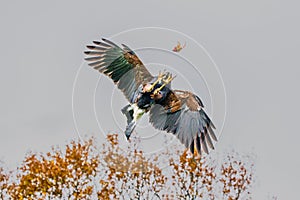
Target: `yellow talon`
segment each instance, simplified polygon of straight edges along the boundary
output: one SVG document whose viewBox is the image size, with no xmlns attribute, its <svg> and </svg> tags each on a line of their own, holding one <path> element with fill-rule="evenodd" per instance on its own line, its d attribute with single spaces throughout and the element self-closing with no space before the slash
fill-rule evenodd
<svg viewBox="0 0 300 200">
<path fill-rule="evenodd" d="M 147 92 L 151 92 L 157 83 L 158 83 L 162 80 L 163 80 L 164 73 L 159 72 L 157 80 L 148 88 L 147 87 Z"/>
<path fill-rule="evenodd" d="M 155 95 L 161 90 L 175 78 L 176 76 L 173 77 L 172 74 L 168 74 L 168 75 L 165 79 L 161 79 L 163 80 L 164 84 L 162 85 L 153 92 L 154 96 Z"/>
</svg>

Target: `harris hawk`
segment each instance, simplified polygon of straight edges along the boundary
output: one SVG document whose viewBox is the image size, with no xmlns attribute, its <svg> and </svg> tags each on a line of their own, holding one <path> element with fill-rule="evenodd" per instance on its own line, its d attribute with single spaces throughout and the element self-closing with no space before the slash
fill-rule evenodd
<svg viewBox="0 0 300 200">
<path fill-rule="evenodd" d="M 213 140 L 217 142 L 217 138 L 214 132 L 215 127 L 211 120 L 203 109 L 203 104 L 199 97 L 189 91 L 175 90 L 171 89 L 171 81 L 175 78 L 171 73 L 164 71 L 155 76 L 150 73 L 138 57 L 135 52 L 125 45 L 119 46 L 107 39 L 102 38 L 102 41 L 93 41 L 93 44 L 86 46 L 88 50 L 84 52 L 87 56 L 85 59 L 91 67 L 111 78 L 116 85 L 123 93 L 129 102 L 121 111 L 127 118 L 127 124 L 125 134 L 128 139 L 135 128 L 138 120 L 145 113 L 149 113 L 149 120 L 153 127 L 157 129 L 172 133 L 178 138 L 180 142 L 194 154 L 195 150 L 201 155 L 202 152 L 209 153 L 209 148 L 214 149 L 214 145 Z"/>
</svg>

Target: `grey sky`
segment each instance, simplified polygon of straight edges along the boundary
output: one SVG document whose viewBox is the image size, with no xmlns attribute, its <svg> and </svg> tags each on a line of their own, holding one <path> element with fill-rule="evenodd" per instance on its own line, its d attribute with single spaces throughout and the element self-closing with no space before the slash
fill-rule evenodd
<svg viewBox="0 0 300 200">
<path fill-rule="evenodd" d="M 153 26 L 165 27 L 186 33 L 203 45 L 218 65 L 226 87 L 227 97 L 227 116 L 221 139 L 217 144 L 216 152 L 232 148 L 244 152 L 255 152 L 257 156 L 257 187 L 255 191 L 255 199 L 265 199 L 269 193 L 277 195 L 282 199 L 293 199 L 297 197 L 300 176 L 299 141 L 298 127 L 300 94 L 298 89 L 300 82 L 298 77 L 300 73 L 298 56 L 300 43 L 299 12 L 299 3 L 295 1 L 263 0 L 241 1 L 234 0 L 222 1 L 156 1 L 91 1 L 87 2 L 61 1 L 42 2 L 36 1 L 2 2 L 0 8 L 1 33 L 0 42 L 1 67 L 0 78 L 0 89 L 1 93 L 0 116 L 0 158 L 12 166 L 19 162 L 28 150 L 39 151 L 49 150 L 51 146 L 64 144 L 66 140 L 76 137 L 75 128 L 73 123 L 71 102 L 72 86 L 78 69 L 83 61 L 83 53 L 85 45 L 102 36 L 108 37 L 121 31 L 136 27 Z M 78 109 L 80 131 L 89 134 L 99 134 L 93 108 L 92 96 L 99 74 L 84 65 L 79 77 L 75 102 Z M 165 39 L 149 35 L 149 38 L 137 37 L 137 41 L 131 41 L 128 45 L 138 49 L 140 44 L 146 41 L 166 47 L 167 43 Z M 209 97 L 204 86 L 192 87 L 201 97 L 209 110 L 211 106 Z M 121 108 L 126 102 L 117 90 L 113 92 L 119 100 L 114 103 Z M 114 89 L 112 83 L 103 78 L 102 82 L 107 85 L 105 91 L 110 92 Z M 144 62 L 154 62 L 149 54 L 141 52 Z M 118 130 L 113 122 L 104 127 L 105 130 Z M 192 56 L 199 52 L 192 52 L 187 48 L 184 54 Z M 110 109 L 102 112 L 111 113 Z M 163 57 L 157 57 L 159 62 Z M 100 106 L 95 110 L 101 110 Z"/>
</svg>

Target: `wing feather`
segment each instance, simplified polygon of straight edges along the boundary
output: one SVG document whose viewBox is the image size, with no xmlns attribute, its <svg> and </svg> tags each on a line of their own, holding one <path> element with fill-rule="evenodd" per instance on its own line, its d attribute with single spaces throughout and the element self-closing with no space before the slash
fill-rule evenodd
<svg viewBox="0 0 300 200">
<path fill-rule="evenodd" d="M 201 156 L 201 144 L 199 135 L 197 133 L 196 140 L 196 146 L 198 153 L 199 151 Z"/>
<path fill-rule="evenodd" d="M 167 97 L 162 103 L 153 105 L 150 111 L 150 121 L 154 127 L 160 130 L 164 130 L 168 132 L 173 133 L 180 141 L 182 143 L 194 153 L 196 147 L 197 152 L 200 154 L 203 152 L 207 153 L 209 152 L 209 148 L 214 149 L 214 145 L 212 140 L 217 141 L 214 131 L 215 127 L 208 116 L 203 109 L 203 105 L 200 98 L 188 91 L 174 90 Z M 173 109 L 175 105 L 180 105 L 180 107 Z"/>
<path fill-rule="evenodd" d="M 134 98 L 138 88 L 142 83 L 149 82 L 153 79 L 153 77 L 140 60 L 134 52 L 127 46 L 123 45 L 123 49 L 108 39 L 102 38 L 102 41 L 93 41 L 93 45 L 86 45 L 89 50 L 84 52 L 87 56 L 85 59 L 91 67 L 106 75 L 111 78 L 118 87 L 124 94 L 127 99 L 132 103 L 136 100 Z"/>
</svg>

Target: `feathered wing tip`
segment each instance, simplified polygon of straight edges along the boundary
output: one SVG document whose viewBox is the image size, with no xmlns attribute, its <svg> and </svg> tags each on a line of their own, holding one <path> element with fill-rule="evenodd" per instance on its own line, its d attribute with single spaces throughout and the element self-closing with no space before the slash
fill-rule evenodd
<svg viewBox="0 0 300 200">
<path fill-rule="evenodd" d="M 165 100 L 163 105 L 156 105 L 151 107 L 150 114 L 150 123 L 156 128 L 160 130 L 164 130 L 168 132 L 173 133 L 179 140 L 187 148 L 194 154 L 198 153 L 200 156 L 203 152 L 208 154 L 210 149 L 214 149 L 214 141 L 217 141 L 217 138 L 214 132 L 215 127 L 210 119 L 203 109 L 201 100 L 191 93 L 186 91 L 176 91 L 172 93 L 175 95 L 170 95 L 168 99 Z M 178 104 L 181 107 L 177 108 Z"/>
<path fill-rule="evenodd" d="M 106 69 L 106 67 L 110 65 L 111 63 L 115 61 L 115 59 L 122 55 L 122 50 L 117 45 L 110 41 L 106 39 L 105 39 L 101 41 L 93 41 L 93 44 L 89 45 L 86 46 L 88 50 L 83 52 L 88 56 L 85 59 L 91 67 L 102 72 Z"/>
<path fill-rule="evenodd" d="M 209 149 L 210 147 L 213 151 L 215 149 L 213 144 L 212 141 L 208 142 L 206 137 L 205 137 L 202 133 L 200 137 L 198 136 L 193 140 L 189 147 L 190 152 L 195 155 L 197 155 L 197 154 L 201 156 L 202 155 L 202 151 L 207 154 L 209 154 Z"/>
<path fill-rule="evenodd" d="M 108 44 L 110 44 L 110 45 L 118 48 L 120 47 L 111 41 L 107 39 L 103 38 L 101 39 Z"/>
<path fill-rule="evenodd" d="M 200 132 L 200 139 L 198 136 L 197 139 L 201 145 L 204 152 L 208 154 L 209 152 L 209 148 L 214 150 L 215 149 L 213 141 L 217 142 L 217 138 L 214 132 L 215 127 L 211 120 L 208 116 L 202 108 L 199 112 L 201 117 L 203 120 L 203 131 Z M 197 148 L 197 150 L 200 150 L 202 148 Z"/>
<path fill-rule="evenodd" d="M 202 155 L 201 144 L 201 140 L 198 135 L 197 135 L 195 139 L 191 142 L 189 149 L 191 153 L 195 155 L 198 154 L 201 156 Z"/>
<path fill-rule="evenodd" d="M 121 45 L 123 46 L 124 50 L 132 54 L 133 55 L 135 55 L 134 51 L 127 46 L 128 45 L 122 44 Z"/>
<path fill-rule="evenodd" d="M 207 154 L 209 154 L 209 151 L 207 145 L 204 141 L 205 140 L 201 134 L 200 133 L 200 137 L 199 137 L 198 133 L 197 136 L 195 138 L 192 142 L 189 149 L 192 154 L 196 156 L 198 155 L 200 156 L 204 155 L 202 153 L 202 151 L 206 153 Z M 214 149 L 213 145 L 212 148 L 213 149 Z"/>
<path fill-rule="evenodd" d="M 206 123 L 205 130 L 205 135 L 209 136 L 207 138 L 209 139 L 207 139 L 209 144 L 211 144 L 212 148 L 214 148 L 212 144 L 212 142 L 211 137 L 216 143 L 218 140 L 213 129 L 216 129 L 215 125 L 213 123 L 209 117 L 208 116 L 202 108 L 200 111 L 199 110 L 201 116 L 205 116 L 203 117 Z"/>
<path fill-rule="evenodd" d="M 190 151 L 194 155 L 198 154 L 201 156 L 203 152 L 209 155 L 210 149 L 214 150 L 215 149 L 213 141 L 217 142 L 217 138 L 214 132 L 215 127 L 214 126 L 210 119 L 202 108 L 198 111 L 193 112 L 189 111 L 184 111 L 179 120 L 182 123 L 176 123 L 175 125 L 177 130 L 181 130 L 176 133 L 178 138 Z"/>
<path fill-rule="evenodd" d="M 154 78 L 151 74 L 143 64 L 136 54 L 133 53 L 125 44 L 123 49 L 113 42 L 103 37 L 101 41 L 93 41 L 93 44 L 87 46 L 87 51 L 83 52 L 88 56 L 84 59 L 88 62 L 88 65 L 100 72 L 106 75 L 113 80 L 113 81 L 122 92 L 130 103 L 133 103 L 136 92 L 138 88 L 142 83 L 147 82 Z"/>
</svg>

